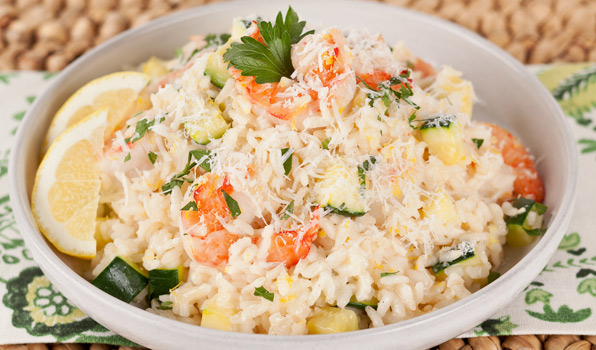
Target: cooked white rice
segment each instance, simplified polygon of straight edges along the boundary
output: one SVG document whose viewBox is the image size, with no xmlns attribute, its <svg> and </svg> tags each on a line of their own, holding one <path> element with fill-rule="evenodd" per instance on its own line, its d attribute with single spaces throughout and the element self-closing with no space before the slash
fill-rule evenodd
<svg viewBox="0 0 596 350">
<path fill-rule="evenodd" d="M 190 68 L 150 95 L 152 108 L 129 119 L 102 160 L 102 215 L 97 228 L 105 243 L 92 262 L 92 276 L 97 276 L 116 255 L 126 256 L 146 270 L 184 266 L 186 280 L 168 295 L 162 295 L 148 311 L 172 318 L 200 325 L 204 307 L 217 307 L 228 313 L 232 330 L 245 333 L 308 334 L 307 321 L 323 306 L 345 307 L 350 300 L 378 300 L 377 310 L 370 307 L 358 312 L 361 327 L 377 327 L 418 316 L 462 299 L 485 285 L 488 274 L 500 265 L 507 230 L 499 199 L 513 192 L 514 174 L 498 152 L 488 144 L 478 149 L 471 139 L 490 139 L 491 130 L 471 120 L 471 107 L 474 97 L 470 83 L 451 67 L 441 67 L 434 78 L 425 78 L 413 71 L 413 102 L 420 106 L 417 121 L 439 114 L 455 116 L 464 142 L 465 157 L 455 165 L 447 165 L 432 153 L 407 121 L 414 109 L 406 102 L 393 102 L 386 111 L 381 99 L 370 106 L 363 83 L 358 84 L 346 108 L 320 103 L 320 109 L 286 122 L 273 117 L 248 100 L 240 83 L 230 78 L 222 89 L 215 87 L 204 73 L 210 48 L 192 57 Z M 186 183 L 165 195 L 160 187 L 186 166 L 189 150 L 208 149 L 217 155 L 211 163 L 212 174 L 228 178 L 243 214 L 223 223 L 226 231 L 240 237 L 229 249 L 229 260 L 217 267 L 194 261 L 179 216 L 206 171 L 198 167 L 189 176 L 194 184 Z M 324 169 L 339 164 L 355 169 L 372 156 L 378 160 L 367 173 L 363 196 L 366 215 L 351 218 L 323 210 L 317 235 L 307 256 L 291 267 L 266 261 L 272 234 L 307 224 L 317 203 Z M 395 76 L 415 57 L 400 43 L 390 50 L 377 35 L 354 30 L 347 35 L 356 74 L 382 68 Z M 196 104 L 211 97 L 232 125 L 222 137 L 202 146 L 194 143 L 182 126 Z M 445 278 L 437 278 L 431 268 L 435 264 L 456 259 L 472 246 L 478 262 L 462 267 L 456 264 L 445 270 Z M 123 139 L 132 135 L 138 121 L 165 118 L 130 148 L 131 160 L 124 162 L 129 147 Z M 285 177 L 281 149 L 293 148 L 292 172 Z M 261 286 L 274 294 L 273 302 L 253 294 Z M 289 219 L 282 219 L 283 210 L 293 200 L 295 210 Z M 202 45 L 192 42 L 183 48 L 185 57 Z M 184 59 L 166 63 L 171 70 L 182 69 Z M 172 310 L 157 310 L 160 302 L 172 301 Z M 153 165 L 146 155 L 151 151 L 158 155 Z M 329 150 L 322 149 L 321 142 L 330 138 Z"/>
</svg>

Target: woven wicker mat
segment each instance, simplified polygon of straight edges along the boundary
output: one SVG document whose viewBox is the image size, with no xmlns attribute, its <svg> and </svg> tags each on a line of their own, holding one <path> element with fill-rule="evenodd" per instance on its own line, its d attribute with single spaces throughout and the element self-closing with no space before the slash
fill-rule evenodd
<svg viewBox="0 0 596 350">
<path fill-rule="evenodd" d="M 176 11 L 214 1 L 193 0 L 0 0 L 0 70 L 39 70 L 58 71 L 87 50 L 126 29 L 143 24 L 157 17 Z M 385 2 L 433 14 L 451 20 L 479 33 L 503 48 L 524 63 L 540 63 L 596 61 L 596 1 L 590 0 L 385 0 Z M 436 347 L 441 350 L 496 350 L 501 349 L 596 350 L 596 336 L 548 335 L 523 335 L 518 336 L 453 339 Z M 104 344 L 27 344 L 19 345 L 0 346 L 0 350 L 106 350 L 115 348 Z M 131 350 L 128 346 L 118 350 Z"/>
<path fill-rule="evenodd" d="M 213 1 L 199 0 L 0 0 L 0 69 L 39 70 L 59 71 L 71 61 L 93 46 L 128 28 L 140 25 L 165 14 Z M 407 7 L 429 13 L 451 20 L 479 33 L 503 48 L 524 63 L 536 63 L 596 61 L 596 1 L 592 0 L 384 0 L 388 3 Z"/>
</svg>

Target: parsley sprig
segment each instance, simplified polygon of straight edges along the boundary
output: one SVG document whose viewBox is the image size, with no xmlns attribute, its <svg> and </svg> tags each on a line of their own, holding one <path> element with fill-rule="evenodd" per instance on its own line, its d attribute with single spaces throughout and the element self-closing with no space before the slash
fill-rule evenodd
<svg viewBox="0 0 596 350">
<path fill-rule="evenodd" d="M 142 119 L 138 121 L 135 127 L 135 133 L 130 137 L 125 139 L 125 143 L 133 143 L 144 137 L 147 131 L 151 129 L 156 123 L 162 123 L 166 118 L 162 116 L 154 119 L 150 121 L 147 119 Z"/>
<path fill-rule="evenodd" d="M 256 287 L 254 293 L 255 296 L 259 296 L 264 298 L 270 301 L 273 301 L 274 299 L 274 293 L 270 292 L 262 286 L 258 287 Z"/>
<path fill-rule="evenodd" d="M 284 77 L 290 78 L 294 70 L 291 60 L 291 46 L 297 43 L 305 36 L 314 33 L 314 31 L 303 32 L 306 22 L 300 21 L 296 12 L 290 6 L 284 19 L 280 11 L 277 16 L 274 24 L 266 21 L 257 20 L 257 25 L 264 44 L 249 36 L 240 37 L 241 42 L 232 43 L 230 48 L 223 55 L 224 60 L 242 72 L 242 76 L 254 76 L 256 83 L 260 84 L 278 82 Z"/>
<path fill-rule="evenodd" d="M 192 179 L 185 178 L 185 176 L 189 175 L 191 171 L 194 167 L 198 165 L 206 171 L 211 172 L 211 165 L 213 154 L 208 150 L 197 150 L 189 151 L 187 163 L 184 169 L 180 172 L 172 177 L 168 182 L 163 185 L 161 189 L 164 194 L 170 194 L 175 187 L 182 187 L 184 181 L 191 183 L 193 182 Z"/>
<path fill-rule="evenodd" d="M 284 220 L 290 218 L 291 214 L 293 214 L 294 210 L 294 205 L 295 201 L 293 199 L 286 207 L 284 211 L 284 215 L 280 218 Z"/>
</svg>

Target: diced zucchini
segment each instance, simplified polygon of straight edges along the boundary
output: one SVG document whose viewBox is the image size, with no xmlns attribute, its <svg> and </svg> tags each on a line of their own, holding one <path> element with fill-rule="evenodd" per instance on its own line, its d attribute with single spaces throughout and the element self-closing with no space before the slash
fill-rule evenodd
<svg viewBox="0 0 596 350">
<path fill-rule="evenodd" d="M 231 331 L 232 329 L 231 318 L 235 313 L 234 309 L 229 308 L 221 307 L 214 298 L 206 302 L 207 303 L 203 310 L 201 324 L 202 328 L 203 327 L 220 330 Z"/>
<path fill-rule="evenodd" d="M 500 273 L 495 271 L 490 271 L 488 276 L 487 279 L 487 284 L 489 284 L 493 282 L 500 277 Z"/>
<path fill-rule="evenodd" d="M 546 211 L 547 207 L 540 203 L 538 203 L 531 199 L 523 198 L 517 198 L 511 204 L 518 209 L 524 208 L 524 211 L 514 216 L 507 216 L 505 219 L 507 225 L 508 231 L 506 238 L 508 246 L 519 247 L 526 246 L 533 242 L 536 237 L 544 234 L 546 232 L 542 228 L 543 217 Z M 532 224 L 530 221 L 530 212 L 534 218 Z"/>
<path fill-rule="evenodd" d="M 441 279 L 446 277 L 445 270 L 446 269 L 457 264 L 459 266 L 463 267 L 470 266 L 474 266 L 480 264 L 481 262 L 480 260 L 475 254 L 474 248 L 472 244 L 467 242 L 463 242 L 452 248 L 449 250 L 457 250 L 461 251 L 461 255 L 458 257 L 450 261 L 445 261 L 439 262 L 432 266 L 432 271 L 437 277 Z"/>
<path fill-rule="evenodd" d="M 359 330 L 358 322 L 358 318 L 355 312 L 351 310 L 332 307 L 324 307 L 317 312 L 307 323 L 309 334 L 323 334 L 338 333 Z"/>
<path fill-rule="evenodd" d="M 228 79 L 232 78 L 232 76 L 229 72 L 227 68 L 227 64 L 223 60 L 222 56 L 216 52 L 210 53 L 205 69 L 204 74 L 209 76 L 212 84 L 222 89 Z"/>
<path fill-rule="evenodd" d="M 152 299 L 157 299 L 160 295 L 169 294 L 171 289 L 175 288 L 182 281 L 183 267 L 181 266 L 175 269 L 155 269 L 148 271 L 148 293 L 146 298 L 147 304 L 150 304 Z"/>
<path fill-rule="evenodd" d="M 374 297 L 368 300 L 360 301 L 357 300 L 355 296 L 353 296 L 350 300 L 350 302 L 348 302 L 347 307 L 351 307 L 363 310 L 368 306 L 369 306 L 376 310 L 378 306 L 378 300 Z"/>
<path fill-rule="evenodd" d="M 483 278 L 475 279 L 472 280 L 474 284 L 475 283 L 479 284 L 483 287 L 493 282 L 498 278 L 500 277 L 500 273 L 492 271 L 490 271 L 487 277 Z"/>
<path fill-rule="evenodd" d="M 317 202 L 323 206 L 330 209 L 335 213 L 347 216 L 361 216 L 365 214 L 365 204 L 363 196 L 362 198 L 360 179 L 357 169 L 341 164 L 335 164 L 325 169 L 322 179 L 317 183 Z"/>
<path fill-rule="evenodd" d="M 107 293 L 127 303 L 131 302 L 148 284 L 148 279 L 145 274 L 141 271 L 137 265 L 123 257 L 117 256 L 106 267 L 92 282 L 92 284 Z"/>
<path fill-rule="evenodd" d="M 229 127 L 229 125 L 225 120 L 221 112 L 215 103 L 210 98 L 206 98 L 203 104 L 196 107 L 189 116 L 184 118 L 184 127 L 189 136 L 196 142 L 203 145 L 208 143 L 213 139 L 217 139 L 223 136 L 223 135 Z"/>
<path fill-rule="evenodd" d="M 444 189 L 439 189 L 435 194 L 425 206 L 424 205 L 423 211 L 424 215 L 428 217 L 434 217 L 438 218 L 441 222 L 446 223 L 451 223 L 457 221 L 457 212 L 453 201 L 450 196 L 446 193 Z"/>
<path fill-rule="evenodd" d="M 420 128 L 423 141 L 427 144 L 430 154 L 436 156 L 447 165 L 451 165 L 456 164 L 463 160 L 465 155 L 464 144 L 458 125 L 453 116 L 439 116 L 426 121 Z"/>
</svg>

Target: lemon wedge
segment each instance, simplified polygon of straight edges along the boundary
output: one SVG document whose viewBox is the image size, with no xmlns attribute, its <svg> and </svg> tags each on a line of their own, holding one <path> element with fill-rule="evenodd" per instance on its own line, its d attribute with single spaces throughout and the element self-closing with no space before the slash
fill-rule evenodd
<svg viewBox="0 0 596 350">
<path fill-rule="evenodd" d="M 102 155 L 104 143 L 104 135 L 109 117 L 108 109 L 104 108 L 93 113 L 68 129 L 58 136 L 45 155 L 37 171 L 32 194 L 32 208 L 34 217 L 40 230 L 55 247 L 63 253 L 81 258 L 90 259 L 96 255 L 96 242 L 94 238 L 101 183 L 98 161 Z"/>
<path fill-rule="evenodd" d="M 109 74 L 96 79 L 86 84 L 73 94 L 63 105 L 54 116 L 46 137 L 42 151 L 45 152 L 55 139 L 67 129 L 92 113 L 103 108 L 108 108 L 108 124 L 104 133 L 105 137 L 111 135 L 122 122 L 136 112 L 150 107 L 150 101 L 147 94 L 141 92 L 148 84 L 151 78 L 148 74 L 126 71 Z"/>
</svg>

